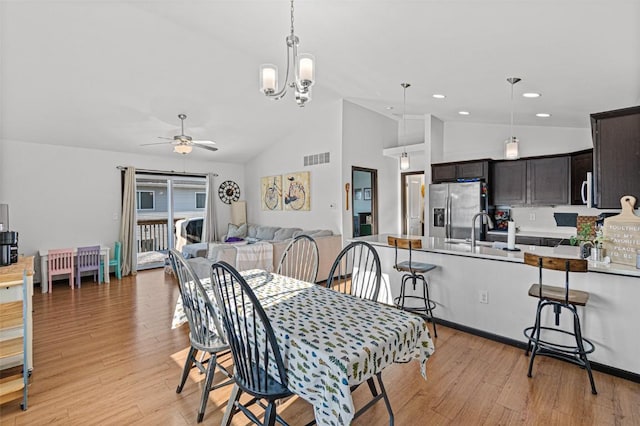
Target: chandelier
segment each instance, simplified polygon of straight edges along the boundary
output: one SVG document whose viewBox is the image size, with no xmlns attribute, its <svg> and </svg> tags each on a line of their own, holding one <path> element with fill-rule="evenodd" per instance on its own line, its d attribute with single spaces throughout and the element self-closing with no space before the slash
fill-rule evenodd
<svg viewBox="0 0 640 426">
<path fill-rule="evenodd" d="M 315 76 L 314 57 L 310 54 L 298 54 L 299 39 L 294 32 L 294 9 L 293 0 L 291 0 L 290 15 L 291 13 L 291 21 L 290 34 L 286 37 L 287 51 L 287 65 L 284 84 L 282 89 L 278 90 L 278 70 L 276 65 L 270 64 L 264 64 L 260 66 L 260 90 L 268 97 L 277 100 L 285 96 L 286 92 L 289 87 L 294 89 L 296 101 L 300 107 L 304 107 L 306 103 L 311 100 L 311 94 L 310 90 L 315 81 Z M 290 72 L 290 68 L 293 63 L 293 72 Z"/>
<path fill-rule="evenodd" d="M 406 139 L 407 141 L 406 132 L 406 89 L 411 86 L 409 83 L 400 83 L 403 88 L 403 112 L 402 116 L 403 134 L 403 151 L 400 157 L 400 170 L 405 170 L 409 169 L 410 165 L 408 154 L 406 151 Z"/>
<path fill-rule="evenodd" d="M 509 138 L 505 142 L 505 158 L 511 160 L 519 158 L 519 142 L 517 138 L 513 135 L 513 86 L 518 83 L 522 79 L 515 77 L 507 78 L 507 80 L 511 85 L 511 103 L 510 126 L 510 134 Z"/>
</svg>

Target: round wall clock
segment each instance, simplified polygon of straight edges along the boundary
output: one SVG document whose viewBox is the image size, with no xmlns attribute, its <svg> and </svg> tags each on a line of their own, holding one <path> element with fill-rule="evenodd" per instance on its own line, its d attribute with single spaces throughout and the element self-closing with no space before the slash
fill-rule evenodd
<svg viewBox="0 0 640 426">
<path fill-rule="evenodd" d="M 229 204 L 233 201 L 237 201 L 240 197 L 240 189 L 237 183 L 230 180 L 227 180 L 220 184 L 218 191 L 219 197 L 224 203 Z"/>
</svg>

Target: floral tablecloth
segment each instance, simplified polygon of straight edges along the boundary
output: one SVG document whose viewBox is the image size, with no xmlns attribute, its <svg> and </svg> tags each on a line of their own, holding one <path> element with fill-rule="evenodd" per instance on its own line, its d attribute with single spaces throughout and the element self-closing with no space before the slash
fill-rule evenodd
<svg viewBox="0 0 640 426">
<path fill-rule="evenodd" d="M 333 291 L 321 286 L 258 270 L 241 272 L 262 304 L 275 332 L 288 373 L 289 389 L 314 405 L 316 422 L 322 425 L 346 425 L 350 423 L 355 413 L 350 387 L 363 382 L 394 362 L 407 362 L 414 358 L 419 360 L 422 375 L 426 380 L 426 362 L 434 351 L 434 346 L 423 318 L 394 308 Z M 174 327 L 186 322 L 179 299 L 173 321 Z M 211 283 L 207 278 L 202 284 L 210 291 Z"/>
</svg>

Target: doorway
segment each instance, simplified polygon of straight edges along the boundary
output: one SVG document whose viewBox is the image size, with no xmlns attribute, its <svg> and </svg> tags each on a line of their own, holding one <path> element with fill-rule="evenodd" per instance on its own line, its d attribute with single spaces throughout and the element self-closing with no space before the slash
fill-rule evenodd
<svg viewBox="0 0 640 426">
<path fill-rule="evenodd" d="M 377 215 L 377 170 L 362 167 L 352 166 L 352 178 L 351 176 L 352 188 L 351 196 L 353 203 L 352 215 L 353 235 L 355 237 L 378 234 Z"/>
<path fill-rule="evenodd" d="M 409 172 L 401 174 L 402 214 L 402 234 L 406 234 L 420 236 L 424 236 L 424 221 L 425 199 L 425 181 L 424 172 Z"/>
<path fill-rule="evenodd" d="M 190 176 L 156 175 L 144 173 L 136 173 L 136 230 L 137 252 L 137 270 L 164 267 L 166 262 L 169 250 L 178 247 L 180 241 L 191 243 L 200 242 L 203 221 L 206 196 L 206 179 L 202 177 Z M 182 235 L 183 227 L 187 231 L 187 235 Z M 181 226 L 186 221 L 186 226 Z"/>
</svg>

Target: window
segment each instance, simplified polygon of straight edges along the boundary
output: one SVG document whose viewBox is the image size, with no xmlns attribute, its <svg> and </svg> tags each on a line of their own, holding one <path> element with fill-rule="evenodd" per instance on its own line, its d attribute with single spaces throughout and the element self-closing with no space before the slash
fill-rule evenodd
<svg viewBox="0 0 640 426">
<path fill-rule="evenodd" d="M 206 197 L 206 193 L 204 192 L 195 192 L 195 205 L 196 209 L 204 209 L 205 207 Z"/>
<path fill-rule="evenodd" d="M 155 210 L 155 191 L 137 191 L 137 210 Z"/>
</svg>

